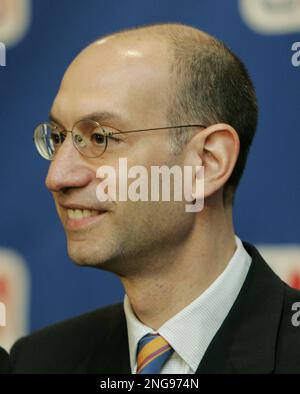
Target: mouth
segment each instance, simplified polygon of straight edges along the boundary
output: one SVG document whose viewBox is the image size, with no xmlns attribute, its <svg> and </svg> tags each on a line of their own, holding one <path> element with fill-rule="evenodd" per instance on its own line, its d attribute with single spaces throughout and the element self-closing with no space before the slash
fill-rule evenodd
<svg viewBox="0 0 300 394">
<path fill-rule="evenodd" d="M 103 219 L 104 214 L 108 211 L 100 210 L 78 209 L 79 208 L 73 209 L 68 209 L 70 208 L 66 209 L 66 216 L 67 218 L 66 223 L 66 227 L 70 230 L 81 229 L 83 228 L 99 222 L 99 221 Z"/>
</svg>

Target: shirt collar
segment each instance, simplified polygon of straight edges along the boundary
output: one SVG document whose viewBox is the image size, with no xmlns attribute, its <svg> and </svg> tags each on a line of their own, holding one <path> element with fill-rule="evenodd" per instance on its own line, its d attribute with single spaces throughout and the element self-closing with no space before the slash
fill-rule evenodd
<svg viewBox="0 0 300 394">
<path fill-rule="evenodd" d="M 136 362 L 136 353 L 139 340 L 145 335 L 149 333 L 158 333 L 164 337 L 179 355 L 190 367 L 195 373 L 203 356 L 211 341 L 222 324 L 236 299 L 247 275 L 251 262 L 251 258 L 245 249 L 240 239 L 236 235 L 235 238 L 237 247 L 234 254 L 227 265 L 225 269 L 209 287 L 198 297 L 183 309 L 167 321 L 156 331 L 145 325 L 138 319 L 134 313 L 127 295 L 124 296 L 124 308 L 127 324 L 129 347 L 131 369 L 133 372 Z"/>
</svg>

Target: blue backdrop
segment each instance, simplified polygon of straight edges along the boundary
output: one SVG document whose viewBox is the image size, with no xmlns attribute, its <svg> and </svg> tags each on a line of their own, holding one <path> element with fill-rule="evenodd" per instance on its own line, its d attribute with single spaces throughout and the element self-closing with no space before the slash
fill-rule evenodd
<svg viewBox="0 0 300 394">
<path fill-rule="evenodd" d="M 48 163 L 38 156 L 32 142 L 32 135 L 35 124 L 46 118 L 66 67 L 78 52 L 97 37 L 126 27 L 157 22 L 180 22 L 194 25 L 216 36 L 226 42 L 247 65 L 257 90 L 260 108 L 259 126 L 249 159 L 247 169 L 237 194 L 234 212 L 236 231 L 241 238 L 256 244 L 300 243 L 300 219 L 298 206 L 300 199 L 299 164 L 300 135 L 299 130 L 299 98 L 300 67 L 293 67 L 291 63 L 291 47 L 293 42 L 300 41 L 299 34 L 285 34 L 265 35 L 257 33 L 247 26 L 241 17 L 237 0 L 146 0 L 83 0 L 35 0 L 32 4 L 32 19 L 29 31 L 21 42 L 7 51 L 7 67 L 0 67 L 0 108 L 1 130 L 0 159 L 1 199 L 0 244 L 18 251 L 27 261 L 31 276 L 30 321 L 32 330 L 80 313 L 108 304 L 123 300 L 123 290 L 118 279 L 109 273 L 76 267 L 67 257 L 64 233 L 57 217 L 52 199 L 44 184 Z"/>
</svg>

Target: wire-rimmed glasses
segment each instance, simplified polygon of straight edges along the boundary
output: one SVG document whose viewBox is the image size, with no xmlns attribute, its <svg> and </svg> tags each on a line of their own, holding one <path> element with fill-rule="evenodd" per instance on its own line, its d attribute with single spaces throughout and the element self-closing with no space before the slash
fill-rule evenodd
<svg viewBox="0 0 300 394">
<path fill-rule="evenodd" d="M 124 131 L 102 125 L 98 122 L 94 120 L 85 119 L 77 121 L 71 130 L 65 130 L 56 125 L 49 122 L 39 123 L 34 130 L 34 143 L 40 155 L 47 160 L 53 160 L 59 149 L 66 137 L 66 133 L 69 132 L 72 134 L 72 139 L 74 147 L 84 156 L 90 158 L 98 158 L 105 152 L 109 144 L 118 144 L 121 140 L 117 137 L 122 134 L 137 132 L 174 129 L 183 128 L 199 127 L 206 128 L 207 126 L 197 124 L 163 127 L 159 127 L 147 129 L 129 130 Z"/>
</svg>

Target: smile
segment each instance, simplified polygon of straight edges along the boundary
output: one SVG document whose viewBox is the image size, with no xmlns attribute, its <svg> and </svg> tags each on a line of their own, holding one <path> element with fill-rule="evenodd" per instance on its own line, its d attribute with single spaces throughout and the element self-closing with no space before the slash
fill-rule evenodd
<svg viewBox="0 0 300 394">
<path fill-rule="evenodd" d="M 85 210 L 79 209 L 67 209 L 67 215 L 68 219 L 75 220 L 80 220 L 84 218 L 87 218 L 97 216 L 104 212 L 102 211 L 91 210 L 83 209 Z"/>
<path fill-rule="evenodd" d="M 102 218 L 107 211 L 99 210 L 77 209 L 78 208 L 74 209 L 68 209 L 66 210 L 67 214 L 67 218 L 66 225 L 69 230 L 76 230 L 83 229 L 96 223 L 102 220 Z"/>
</svg>

